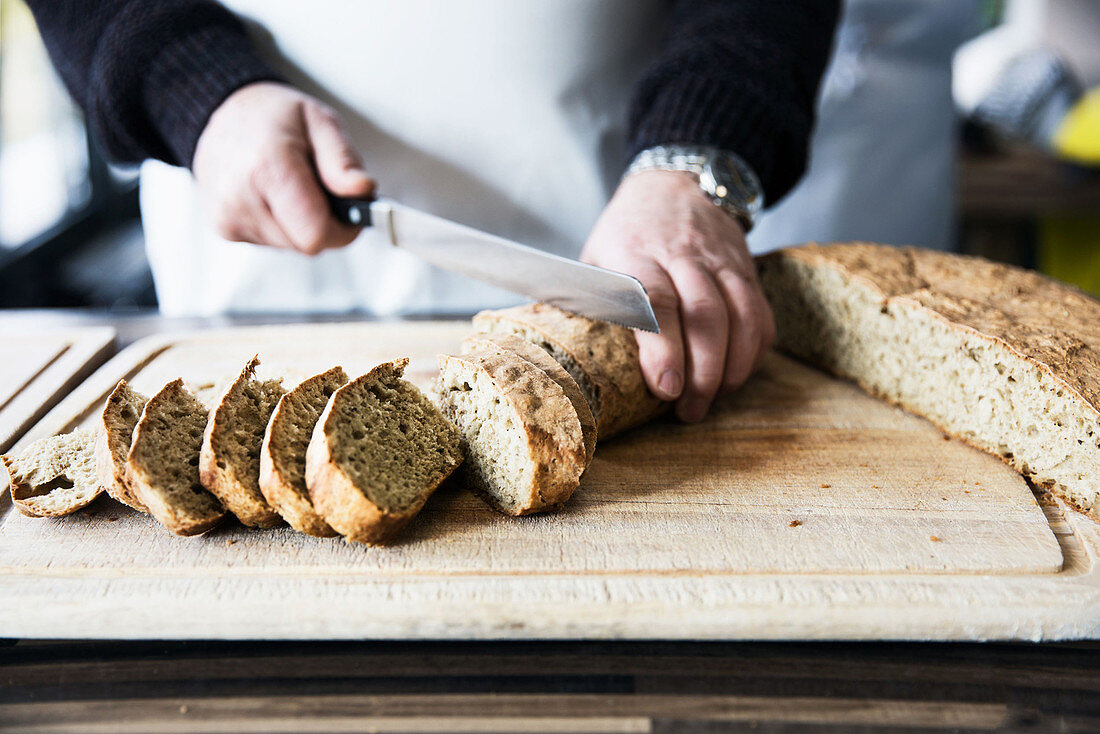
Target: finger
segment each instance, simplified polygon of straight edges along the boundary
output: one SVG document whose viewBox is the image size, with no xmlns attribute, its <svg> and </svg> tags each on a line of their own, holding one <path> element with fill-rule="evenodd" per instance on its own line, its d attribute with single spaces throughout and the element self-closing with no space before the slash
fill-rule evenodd
<svg viewBox="0 0 1100 734">
<path fill-rule="evenodd" d="M 327 107 L 311 104 L 304 107 L 304 116 L 310 143 L 313 149 L 318 174 L 328 191 L 340 196 L 365 198 L 373 195 L 376 183 L 366 172 L 361 158 L 350 142 L 338 115 Z"/>
<path fill-rule="evenodd" d="M 291 149 L 277 155 L 262 168 L 257 187 L 277 224 L 290 240 L 294 249 L 307 254 L 316 254 L 327 248 L 343 246 L 351 242 L 358 234 L 359 229 L 340 224 L 332 215 L 329 204 L 305 151 Z"/>
<path fill-rule="evenodd" d="M 281 249 L 294 250 L 295 246 L 290 237 L 283 231 L 266 202 L 257 196 L 256 208 L 259 214 L 254 225 L 255 230 L 262 241 L 258 243 Z"/>
<path fill-rule="evenodd" d="M 767 304 L 755 283 L 750 282 L 731 270 L 720 270 L 716 275 L 716 280 L 727 304 L 730 317 L 729 343 L 722 385 L 722 391 L 731 391 L 741 386 L 762 360 L 766 352 L 765 340 L 766 324 L 771 315 Z"/>
<path fill-rule="evenodd" d="M 629 272 L 640 280 L 645 287 L 660 329 L 660 334 L 640 331 L 635 332 L 639 350 L 639 360 L 647 385 L 652 393 L 663 400 L 676 400 L 682 393 L 684 382 L 684 356 L 678 297 L 674 284 L 666 272 L 658 264 L 647 261 L 630 268 Z"/>
<path fill-rule="evenodd" d="M 677 402 L 676 411 L 682 421 L 694 422 L 702 419 L 721 386 L 726 362 L 729 333 L 729 315 L 725 299 L 710 273 L 697 264 L 687 260 L 677 260 L 670 264 L 668 270 L 679 295 L 686 357 L 686 380 L 684 393 Z"/>
</svg>

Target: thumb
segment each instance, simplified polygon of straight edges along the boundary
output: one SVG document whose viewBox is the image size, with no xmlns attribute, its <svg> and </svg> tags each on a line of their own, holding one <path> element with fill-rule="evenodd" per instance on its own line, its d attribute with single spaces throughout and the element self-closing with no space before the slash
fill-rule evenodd
<svg viewBox="0 0 1100 734">
<path fill-rule="evenodd" d="M 350 197 L 367 197 L 374 193 L 376 183 L 366 172 L 360 157 L 349 141 L 340 118 L 334 111 L 320 104 L 306 104 L 304 112 L 307 135 L 313 151 L 318 175 L 327 190 L 336 195 Z"/>
</svg>

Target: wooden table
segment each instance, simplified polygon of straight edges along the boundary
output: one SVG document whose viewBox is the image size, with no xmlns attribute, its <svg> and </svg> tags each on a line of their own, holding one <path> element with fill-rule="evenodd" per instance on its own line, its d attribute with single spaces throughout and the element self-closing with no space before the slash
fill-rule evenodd
<svg viewBox="0 0 1100 734">
<path fill-rule="evenodd" d="M 671 731 L 984 731 L 1000 727 L 1032 731 L 1097 731 L 1100 727 L 1100 644 L 1051 644 L 734 643 L 652 642 L 110 642 L 10 640 L 0 643 L 0 730 L 27 731 Z M 117 328 L 120 346 L 147 334 L 198 326 L 286 321 L 278 317 L 252 319 L 170 320 L 143 313 L 120 317 L 73 313 L 0 313 L 0 334 L 7 324 L 78 325 L 101 323 Z"/>
</svg>

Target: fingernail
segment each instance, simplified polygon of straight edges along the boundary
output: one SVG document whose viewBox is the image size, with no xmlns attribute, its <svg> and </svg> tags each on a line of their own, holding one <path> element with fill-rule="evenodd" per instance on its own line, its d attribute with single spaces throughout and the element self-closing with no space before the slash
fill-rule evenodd
<svg viewBox="0 0 1100 734">
<path fill-rule="evenodd" d="M 707 405 L 701 402 L 695 401 L 691 401 L 678 408 L 677 412 L 678 416 L 682 421 L 690 423 L 699 422 L 706 415 Z"/>
<path fill-rule="evenodd" d="M 669 399 L 674 399 L 678 397 L 682 390 L 682 379 L 678 371 L 672 369 L 668 369 L 662 373 L 658 383 L 658 387 L 665 395 Z"/>
</svg>

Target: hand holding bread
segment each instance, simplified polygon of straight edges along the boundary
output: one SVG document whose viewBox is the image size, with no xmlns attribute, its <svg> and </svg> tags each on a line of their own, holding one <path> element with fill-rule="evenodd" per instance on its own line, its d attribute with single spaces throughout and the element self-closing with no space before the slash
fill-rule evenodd
<svg viewBox="0 0 1100 734">
<path fill-rule="evenodd" d="M 691 174 L 672 171 L 644 171 L 625 178 L 595 225 L 581 255 L 581 260 L 637 277 L 647 289 L 662 333 L 637 332 L 638 358 L 650 392 L 664 400 L 675 401 L 676 416 L 691 423 L 702 419 L 717 395 L 740 387 L 767 353 L 776 333 L 769 306 L 761 291 L 740 223 L 706 198 Z"/>
</svg>

